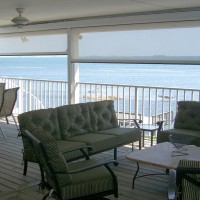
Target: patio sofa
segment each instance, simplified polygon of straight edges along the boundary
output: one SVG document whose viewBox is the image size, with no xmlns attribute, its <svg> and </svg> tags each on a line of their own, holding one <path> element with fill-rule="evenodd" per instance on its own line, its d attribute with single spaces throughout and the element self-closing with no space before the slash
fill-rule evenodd
<svg viewBox="0 0 200 200">
<path fill-rule="evenodd" d="M 86 146 L 91 146 L 90 155 L 96 154 L 107 150 L 114 149 L 114 159 L 117 160 L 117 147 L 134 142 L 139 141 L 139 148 L 141 148 L 141 130 L 136 128 L 120 128 L 118 125 L 118 120 L 114 108 L 114 100 L 106 100 L 104 101 L 92 102 L 69 105 L 62 106 L 55 108 L 43 109 L 31 111 L 23 113 L 18 116 L 19 125 L 22 137 L 24 149 L 23 148 L 24 171 L 24 175 L 26 175 L 28 161 L 33 162 L 37 162 L 35 158 L 29 141 L 24 136 L 24 131 L 27 130 L 31 132 L 38 129 L 43 130 L 43 134 L 51 134 L 57 141 L 60 152 L 64 152 L 78 148 L 83 148 Z M 72 151 L 63 154 L 67 162 L 83 157 L 83 153 L 79 150 Z"/>
<path fill-rule="evenodd" d="M 168 130 L 158 131 L 157 136 L 157 143 L 166 142 L 170 141 L 175 143 L 192 144 L 199 146 L 200 146 L 200 102 L 198 101 L 179 101 L 176 115 L 174 123 L 174 128 Z"/>
</svg>

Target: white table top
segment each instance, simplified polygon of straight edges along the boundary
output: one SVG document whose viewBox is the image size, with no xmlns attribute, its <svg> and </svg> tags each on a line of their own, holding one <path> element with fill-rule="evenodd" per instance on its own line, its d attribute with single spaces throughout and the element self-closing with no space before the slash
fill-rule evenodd
<svg viewBox="0 0 200 200">
<path fill-rule="evenodd" d="M 159 126 L 158 125 L 146 124 L 141 124 L 139 125 L 141 130 L 146 131 L 153 131 L 158 130 Z"/>
<path fill-rule="evenodd" d="M 174 144 L 167 142 L 163 142 L 165 143 L 160 143 L 156 145 L 152 146 L 148 148 L 132 152 L 126 156 L 128 160 L 139 162 L 137 163 L 142 163 L 167 169 L 176 169 L 180 160 L 195 160 L 200 161 L 200 147 L 198 147 L 191 145 L 187 145 L 183 147 L 187 149 L 187 150 L 182 152 L 189 154 L 187 155 L 182 155 L 178 153 L 174 153 L 173 151 L 177 151 L 177 149 L 172 145 Z"/>
</svg>

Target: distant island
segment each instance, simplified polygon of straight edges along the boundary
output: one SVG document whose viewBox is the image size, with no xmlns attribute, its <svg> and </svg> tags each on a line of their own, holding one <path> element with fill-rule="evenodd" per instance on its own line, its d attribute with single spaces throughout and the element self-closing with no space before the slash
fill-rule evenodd
<svg viewBox="0 0 200 200">
<path fill-rule="evenodd" d="M 200 64 L 200 56 L 172 56 L 158 55 L 155 55 L 151 56 L 111 56 L 90 56 L 80 57 L 80 59 L 87 60 L 87 59 L 91 61 L 88 62 L 96 62 L 95 60 L 100 63 L 101 63 L 101 60 L 106 60 L 109 62 L 113 62 L 111 61 L 118 62 L 125 62 L 127 61 L 131 63 L 144 63 L 149 61 L 151 63 L 161 63 L 163 62 L 175 64 L 177 63 L 186 64 Z"/>
</svg>

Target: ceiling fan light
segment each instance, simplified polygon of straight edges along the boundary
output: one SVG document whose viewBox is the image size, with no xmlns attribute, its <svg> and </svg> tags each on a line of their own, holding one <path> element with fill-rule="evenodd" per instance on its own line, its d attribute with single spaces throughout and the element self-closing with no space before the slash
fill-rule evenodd
<svg viewBox="0 0 200 200">
<path fill-rule="evenodd" d="M 29 20 L 27 18 L 20 16 L 13 18 L 12 21 L 14 23 L 18 26 L 23 26 L 29 23 Z"/>
<path fill-rule="evenodd" d="M 18 28 L 20 28 L 29 23 L 29 20 L 26 18 L 22 16 L 22 15 L 24 8 L 16 8 L 16 10 L 19 14 L 19 16 L 15 17 L 11 20 L 14 24 L 16 24 Z"/>
</svg>

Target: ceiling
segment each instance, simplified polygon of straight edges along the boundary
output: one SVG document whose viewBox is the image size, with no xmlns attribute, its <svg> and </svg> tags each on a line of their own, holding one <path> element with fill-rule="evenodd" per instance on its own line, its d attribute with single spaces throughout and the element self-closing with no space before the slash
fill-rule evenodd
<svg viewBox="0 0 200 200">
<path fill-rule="evenodd" d="M 25 8 L 23 16 L 29 19 L 31 24 L 54 21 L 55 20 L 73 20 L 82 18 L 93 17 L 100 17 L 110 15 L 132 14 L 140 12 L 144 12 L 161 11 L 175 9 L 189 9 L 187 10 L 196 9 L 200 9 L 200 0 L 0 0 L 0 27 L 9 26 L 13 26 L 11 19 L 19 15 L 14 8 Z"/>
</svg>

